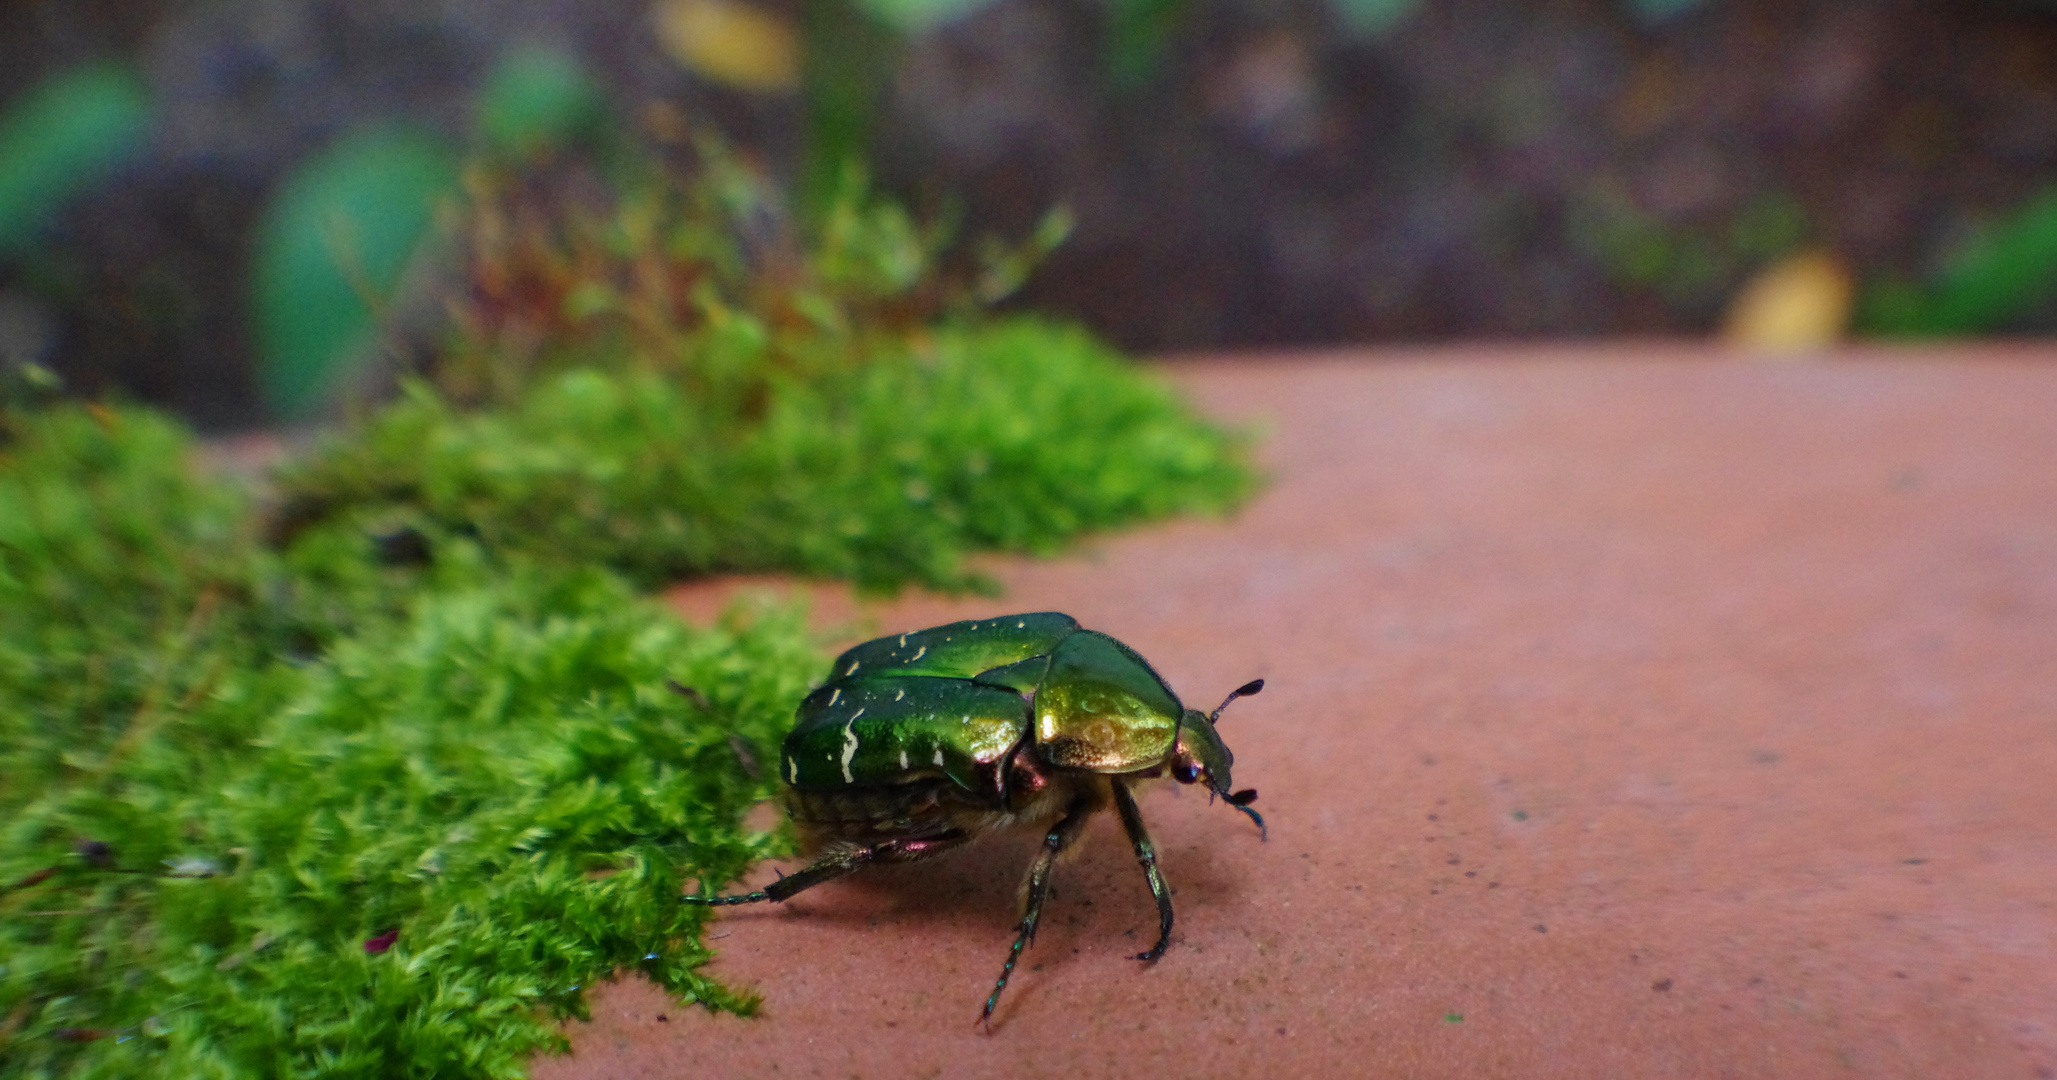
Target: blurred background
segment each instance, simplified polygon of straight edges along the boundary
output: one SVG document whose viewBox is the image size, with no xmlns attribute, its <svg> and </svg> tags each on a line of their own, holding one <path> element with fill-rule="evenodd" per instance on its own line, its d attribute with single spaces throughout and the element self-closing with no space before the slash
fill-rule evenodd
<svg viewBox="0 0 2057 1080">
<path fill-rule="evenodd" d="M 577 202 L 581 186 L 565 163 L 678 159 L 715 133 L 805 221 L 853 177 L 966 236 L 1065 238 L 1006 302 L 1076 318 L 1125 348 L 1150 352 L 1442 339 L 1721 334 L 1765 348 L 1807 348 L 1846 336 L 1913 337 L 2057 332 L 2057 3 L 2038 0 L 581 0 L 13 0 L 0 7 L 0 364 L 40 363 L 77 388 L 167 405 L 213 431 L 273 423 L 300 410 L 293 371 L 378 338 L 435 337 L 447 312 L 433 297 L 476 266 L 449 256 L 453 203 L 478 186 L 479 164 L 558 177 L 536 197 Z"/>
</svg>

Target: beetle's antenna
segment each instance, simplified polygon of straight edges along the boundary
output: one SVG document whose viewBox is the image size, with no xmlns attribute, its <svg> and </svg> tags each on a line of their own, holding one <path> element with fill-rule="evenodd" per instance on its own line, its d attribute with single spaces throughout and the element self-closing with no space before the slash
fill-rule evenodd
<svg viewBox="0 0 2057 1080">
<path fill-rule="evenodd" d="M 1209 717 L 1210 724 L 1216 723 L 1220 715 L 1232 702 L 1241 697 L 1254 696 L 1264 688 L 1264 680 L 1260 678 L 1247 683 L 1232 691 Z"/>
</svg>

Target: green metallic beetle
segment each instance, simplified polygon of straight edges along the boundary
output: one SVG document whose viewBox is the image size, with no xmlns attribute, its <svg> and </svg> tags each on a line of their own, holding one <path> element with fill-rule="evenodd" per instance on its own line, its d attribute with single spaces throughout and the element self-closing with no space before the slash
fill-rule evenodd
<svg viewBox="0 0 2057 1080">
<path fill-rule="evenodd" d="M 1024 912 L 1014 944 L 978 1022 L 987 1024 L 1022 951 L 1034 936 L 1056 857 L 1080 836 L 1091 817 L 1111 805 L 1118 812 L 1160 912 L 1160 937 L 1137 961 L 1154 961 L 1166 950 L 1173 924 L 1173 907 L 1131 788 L 1167 774 L 1182 784 L 1200 783 L 1264 827 L 1251 804 L 1255 790 L 1231 791 L 1231 756 L 1214 727 L 1229 702 L 1261 691 L 1262 679 L 1236 688 L 1212 715 L 1185 708 L 1143 657 L 1111 636 L 1083 629 L 1067 614 L 1045 612 L 967 621 L 865 642 L 839 655 L 825 684 L 803 699 L 779 760 L 788 809 L 814 861 L 757 893 L 715 897 L 687 896 L 687 902 L 714 906 L 780 900 L 873 863 L 911 862 L 933 856 L 988 832 L 1026 826 L 1045 830 L 1044 845 L 1024 881 Z"/>
</svg>

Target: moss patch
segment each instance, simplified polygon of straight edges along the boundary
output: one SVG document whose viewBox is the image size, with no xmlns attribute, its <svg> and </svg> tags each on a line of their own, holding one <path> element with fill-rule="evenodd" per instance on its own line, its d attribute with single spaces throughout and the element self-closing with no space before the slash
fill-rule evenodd
<svg viewBox="0 0 2057 1080">
<path fill-rule="evenodd" d="M 689 629 L 609 575 L 496 566 L 453 543 L 410 602 L 370 615 L 308 660 L 286 648 L 300 633 L 273 599 L 320 588 L 236 534 L 232 497 L 195 480 L 176 429 L 149 415 L 63 409 L 15 426 L 0 472 L 0 672 L 0 1024 L 0 1066 L 13 1075 L 515 1075 L 529 1053 L 557 1042 L 549 1017 L 579 1010 L 582 987 L 620 967 L 640 968 L 683 999 L 734 1009 L 751 1003 L 701 978 L 700 912 L 674 902 L 687 875 L 726 881 L 777 844 L 739 830 L 741 812 L 769 792 L 744 755 L 769 755 L 820 660 L 790 617 L 723 629 Z"/>
<path fill-rule="evenodd" d="M 944 329 L 924 342 L 815 379 L 780 384 L 743 418 L 657 372 L 576 369 L 546 378 L 516 408 L 466 412 L 426 384 L 290 474 L 296 497 L 355 528 L 409 526 L 436 533 L 469 532 L 498 553 L 615 567 L 647 585 L 708 572 L 781 570 L 887 586 L 910 582 L 960 588 L 975 584 L 964 558 L 980 549 L 1049 553 L 1084 532 L 1191 510 L 1225 510 L 1246 496 L 1253 483 L 1233 437 L 1195 420 L 1172 394 L 1080 331 L 1032 320 L 1007 320 L 974 328 Z"/>
</svg>

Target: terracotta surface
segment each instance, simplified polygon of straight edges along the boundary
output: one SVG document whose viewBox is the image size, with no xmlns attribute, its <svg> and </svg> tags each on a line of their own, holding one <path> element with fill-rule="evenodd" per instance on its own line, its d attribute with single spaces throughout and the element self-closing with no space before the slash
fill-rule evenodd
<svg viewBox="0 0 2057 1080">
<path fill-rule="evenodd" d="M 783 906 L 732 909 L 715 926 L 718 976 L 765 996 L 760 1017 L 713 1016 L 629 979 L 602 988 L 568 1058 L 538 1060 L 537 1077 L 1326 1076 L 1494 1077 L 2049 1077 L 2057 1074 L 2057 373 L 2057 350 L 1850 354 L 1806 364 L 1755 365 L 1686 346 L 1612 346 L 1202 363 L 1174 373 L 1208 411 L 1265 426 L 1275 484 L 1234 523 L 1184 522 L 1108 538 L 1061 562 L 997 564 L 1009 592 L 999 601 L 912 597 L 857 613 L 883 632 L 1010 610 L 1062 609 L 1135 645 L 1202 708 L 1248 677 L 1270 680 L 1264 695 L 1232 708 L 1221 729 L 1272 827 L 1268 844 L 1235 812 L 1165 785 L 1144 797 L 1180 918 L 1172 950 L 1150 969 L 1127 960 L 1155 929 L 1151 900 L 1110 815 L 1057 877 L 1057 898 L 987 1037 L 972 1025 L 1009 942 L 1030 838 L 818 888 Z M 704 614 L 738 591 L 732 582 L 682 591 L 681 606 Z M 820 589 L 828 622 L 851 618 L 849 599 Z"/>
</svg>

